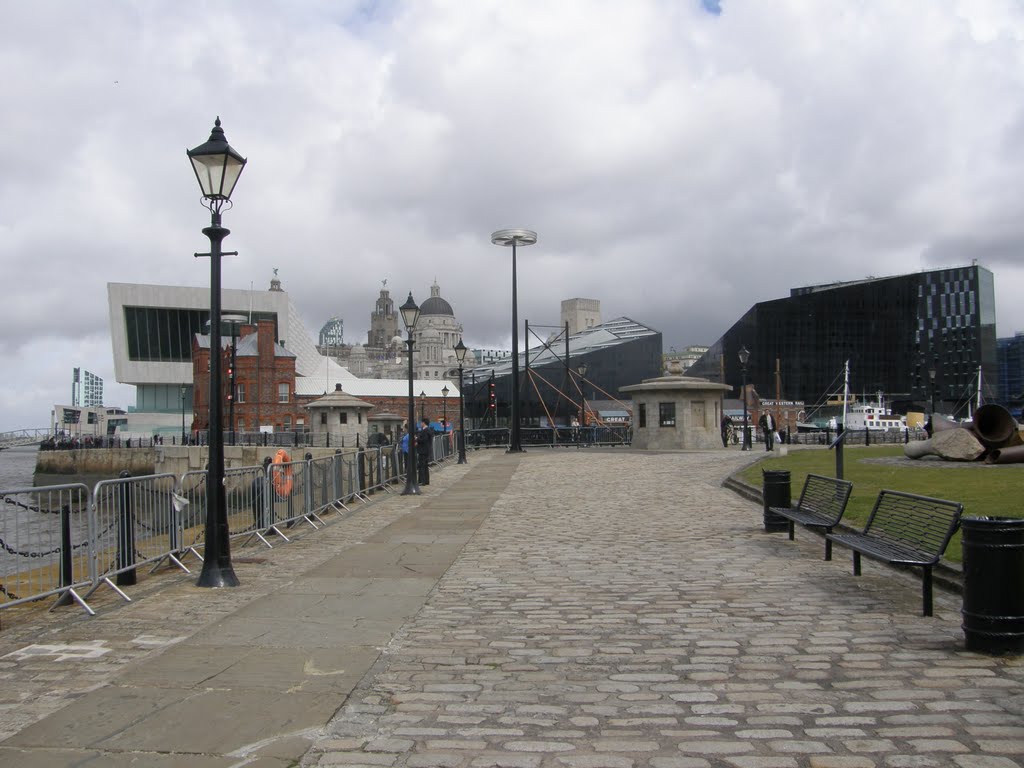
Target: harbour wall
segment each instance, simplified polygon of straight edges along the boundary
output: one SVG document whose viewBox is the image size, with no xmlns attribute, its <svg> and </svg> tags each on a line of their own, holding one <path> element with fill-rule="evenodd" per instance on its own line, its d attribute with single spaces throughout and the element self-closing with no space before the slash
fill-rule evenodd
<svg viewBox="0 0 1024 768">
<path fill-rule="evenodd" d="M 76 476 L 117 478 L 122 471 L 127 470 L 134 476 L 168 473 L 179 476 L 189 471 L 198 471 L 206 468 L 209 458 L 209 446 L 158 446 L 146 448 L 103 448 L 39 451 L 36 468 L 36 476 Z M 225 469 L 261 466 L 266 456 L 272 458 L 279 448 L 272 446 L 224 446 Z M 292 461 L 303 460 L 308 452 L 315 459 L 335 455 L 337 448 L 285 448 Z"/>
</svg>

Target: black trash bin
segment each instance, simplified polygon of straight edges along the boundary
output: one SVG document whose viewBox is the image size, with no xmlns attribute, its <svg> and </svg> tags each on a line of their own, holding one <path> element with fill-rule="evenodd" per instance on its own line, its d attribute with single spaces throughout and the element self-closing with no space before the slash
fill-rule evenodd
<svg viewBox="0 0 1024 768">
<path fill-rule="evenodd" d="M 1024 519 L 996 517 L 970 517 L 961 519 L 963 563 L 963 597 L 962 614 L 967 650 L 993 654 L 1019 654 L 1024 652 Z"/>
<path fill-rule="evenodd" d="M 788 520 L 770 511 L 770 507 L 782 507 L 787 508 L 791 506 L 791 491 L 790 472 L 786 470 L 762 470 L 763 476 L 763 511 L 764 527 L 766 531 L 773 532 L 788 531 Z"/>
</svg>

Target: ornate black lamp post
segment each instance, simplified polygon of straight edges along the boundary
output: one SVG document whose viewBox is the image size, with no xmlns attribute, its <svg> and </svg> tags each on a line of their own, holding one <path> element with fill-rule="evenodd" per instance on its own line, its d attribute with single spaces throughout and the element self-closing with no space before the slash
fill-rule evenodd
<svg viewBox="0 0 1024 768">
<path fill-rule="evenodd" d="M 247 161 L 228 144 L 218 116 L 208 142 L 186 152 L 202 191 L 204 205 L 211 211 L 211 225 L 201 231 L 210 239 L 210 252 L 194 256 L 209 256 L 211 260 L 210 345 L 212 356 L 220 356 L 221 350 L 221 256 L 238 254 L 235 252 L 222 253 L 221 244 L 230 231 L 221 226 L 221 212 L 224 207 L 231 207 L 231 194 Z M 196 586 L 204 587 L 239 586 L 231 563 L 224 480 L 221 367 L 219 363 L 210 366 L 209 429 L 209 466 L 207 474 L 207 501 L 203 567 Z"/>
<path fill-rule="evenodd" d="M 493 244 L 512 248 L 512 386 L 510 416 L 510 438 L 508 452 L 522 452 L 520 435 L 519 412 L 518 322 L 517 307 L 517 287 L 516 254 L 517 246 L 528 246 L 536 243 L 538 235 L 534 231 L 523 229 L 506 229 L 493 232 L 491 236 Z"/>
<path fill-rule="evenodd" d="M 247 321 L 247 316 L 238 314 L 222 315 L 222 322 L 228 325 L 231 330 L 231 354 L 229 370 L 229 393 L 228 397 L 229 407 L 229 425 L 231 446 L 236 444 L 235 409 L 236 387 L 236 373 L 238 328 Z"/>
<path fill-rule="evenodd" d="M 934 418 L 936 400 L 935 395 L 935 381 L 937 372 L 935 367 L 933 366 L 928 369 L 928 373 L 930 384 L 930 415 Z"/>
<path fill-rule="evenodd" d="M 182 445 L 187 445 L 187 440 L 185 418 L 185 400 L 187 392 L 186 384 L 182 383 L 180 387 L 181 410 L 182 414 L 182 428 L 181 435 Z"/>
<path fill-rule="evenodd" d="M 750 441 L 747 423 L 748 419 L 746 382 L 747 369 L 747 365 L 749 358 L 749 353 L 744 344 L 739 351 L 738 355 L 741 363 L 742 377 L 743 417 L 743 428 L 742 445 L 741 450 L 747 451 L 751 449 Z"/>
<path fill-rule="evenodd" d="M 406 486 L 400 495 L 420 495 L 416 474 L 415 417 L 413 356 L 414 338 L 414 331 L 420 312 L 410 292 L 407 300 L 400 308 L 401 315 L 408 334 L 407 344 L 408 348 L 408 409 L 407 414 L 408 444 L 408 450 L 405 461 L 406 467 Z"/>
<path fill-rule="evenodd" d="M 444 386 L 441 391 L 442 396 L 443 412 L 442 424 L 446 432 L 447 430 L 447 413 L 446 400 L 448 395 L 450 391 L 448 387 Z"/>
<path fill-rule="evenodd" d="M 464 406 L 463 385 L 463 366 L 467 350 L 461 338 L 454 348 L 459 365 L 459 451 L 458 464 L 466 464 L 465 441 Z"/>
<path fill-rule="evenodd" d="M 425 391 L 421 390 L 420 396 L 420 416 L 421 420 L 426 418 L 425 410 L 426 400 L 426 395 Z"/>
</svg>

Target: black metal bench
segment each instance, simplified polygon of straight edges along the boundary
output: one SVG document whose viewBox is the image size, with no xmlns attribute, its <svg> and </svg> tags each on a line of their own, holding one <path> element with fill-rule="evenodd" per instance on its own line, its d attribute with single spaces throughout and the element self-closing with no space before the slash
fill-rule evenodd
<svg viewBox="0 0 1024 768">
<path fill-rule="evenodd" d="M 813 529 L 820 529 L 826 534 L 831 533 L 842 517 L 848 502 L 852 489 L 852 482 L 814 474 L 808 474 L 797 505 L 791 508 L 779 507 L 771 507 L 769 511 L 787 519 L 789 539 L 793 541 L 796 522 Z M 825 537 L 825 561 L 831 560 L 832 552 L 832 541 Z"/>
<path fill-rule="evenodd" d="M 936 564 L 959 526 L 962 509 L 961 503 L 889 490 L 881 490 L 864 530 L 860 533 L 826 534 L 826 539 L 853 549 L 853 573 L 858 577 L 861 573 L 861 554 L 890 564 L 921 567 L 923 571 L 922 590 L 924 616 L 932 616 L 932 566 Z"/>
</svg>

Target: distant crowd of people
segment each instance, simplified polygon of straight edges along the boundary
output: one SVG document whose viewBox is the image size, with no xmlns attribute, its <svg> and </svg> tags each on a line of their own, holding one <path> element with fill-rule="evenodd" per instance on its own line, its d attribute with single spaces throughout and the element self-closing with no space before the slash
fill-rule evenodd
<svg viewBox="0 0 1024 768">
<path fill-rule="evenodd" d="M 87 436 L 53 435 L 40 442 L 40 450 L 75 450 L 79 449 L 149 447 L 164 444 L 164 438 L 160 434 L 148 439 L 138 437 L 134 438 L 129 437 L 125 438 L 106 436 Z"/>
</svg>

